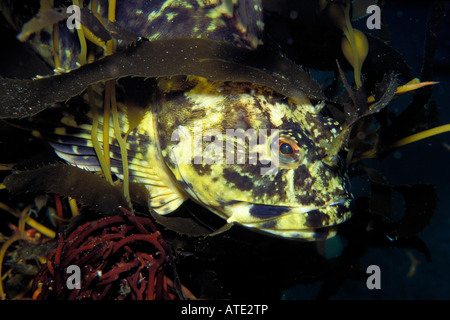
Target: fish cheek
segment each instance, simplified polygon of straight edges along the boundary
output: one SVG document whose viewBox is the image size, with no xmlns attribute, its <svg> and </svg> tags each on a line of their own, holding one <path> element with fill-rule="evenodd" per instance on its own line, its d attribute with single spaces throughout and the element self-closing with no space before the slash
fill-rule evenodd
<svg viewBox="0 0 450 320">
<path fill-rule="evenodd" d="M 242 174 L 240 171 L 234 170 L 231 168 L 225 168 L 223 171 L 223 176 L 225 179 L 227 181 L 235 187 L 241 191 L 249 191 L 251 190 L 255 187 L 251 178 L 247 176 Z"/>
<path fill-rule="evenodd" d="M 259 192 L 264 192 L 266 201 L 270 201 L 270 199 L 277 199 L 282 202 L 287 201 L 287 197 L 286 190 L 288 182 L 283 178 L 284 170 L 279 170 L 276 175 L 268 175 L 263 177 L 267 180 L 264 190 L 259 190 Z"/>
<path fill-rule="evenodd" d="M 305 165 L 301 165 L 295 169 L 294 174 L 294 185 L 298 188 L 302 188 L 312 179 L 311 175 L 309 171 L 306 167 Z"/>
</svg>

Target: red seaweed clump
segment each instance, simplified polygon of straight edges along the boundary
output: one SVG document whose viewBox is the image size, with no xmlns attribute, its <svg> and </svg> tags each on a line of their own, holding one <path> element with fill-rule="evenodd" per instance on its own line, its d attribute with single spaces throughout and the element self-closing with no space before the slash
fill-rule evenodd
<svg viewBox="0 0 450 320">
<path fill-rule="evenodd" d="M 168 248 L 161 235 L 149 218 L 136 216 L 123 209 L 124 214 L 120 215 L 104 217 L 97 220 L 88 222 L 78 227 L 65 238 L 60 234 L 57 246 L 50 253 L 47 260 L 34 280 L 32 290 L 34 299 L 41 300 L 54 299 L 75 300 L 79 299 L 98 300 L 102 299 L 133 300 L 148 300 L 177 299 L 178 297 L 174 282 L 166 275 L 171 272 L 167 252 Z"/>
</svg>

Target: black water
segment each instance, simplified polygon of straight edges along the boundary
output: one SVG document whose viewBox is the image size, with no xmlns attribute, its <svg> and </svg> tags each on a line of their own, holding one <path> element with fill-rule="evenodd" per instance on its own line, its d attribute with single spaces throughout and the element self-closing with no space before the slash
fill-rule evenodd
<svg viewBox="0 0 450 320">
<path fill-rule="evenodd" d="M 445 133 L 434 138 L 424 140 L 402 147 L 381 161 L 373 160 L 364 162 L 369 166 L 382 172 L 391 184 L 404 184 L 425 183 L 434 185 L 439 197 L 438 207 L 430 223 L 419 235 L 428 247 L 432 260 L 428 262 L 424 254 L 413 249 L 397 248 L 370 248 L 361 259 L 363 269 L 370 265 L 379 265 L 381 274 L 381 289 L 368 290 L 365 281 L 345 280 L 331 299 L 450 299 L 450 189 L 450 149 L 441 143 L 450 144 L 450 133 Z M 399 2 L 388 1 L 382 12 L 390 28 L 392 40 L 391 45 L 400 52 L 411 67 L 414 75 L 419 77 L 424 55 L 424 44 L 427 16 L 432 1 Z M 440 81 L 433 89 L 432 99 L 438 106 L 441 124 L 450 123 L 450 105 L 448 99 L 450 95 L 450 3 L 448 2 L 434 62 L 434 81 Z M 323 283 L 319 282 L 310 285 L 296 286 L 284 292 L 283 299 L 315 299 Z M 410 102 L 411 97 L 403 97 L 391 103 L 393 108 L 400 110 Z M 364 193 L 366 190 L 355 190 L 365 185 L 359 181 L 353 181 L 354 193 Z M 411 269 L 411 256 L 420 261 L 413 274 L 409 274 Z M 364 19 L 354 25 L 362 31 L 368 31 Z"/>
</svg>

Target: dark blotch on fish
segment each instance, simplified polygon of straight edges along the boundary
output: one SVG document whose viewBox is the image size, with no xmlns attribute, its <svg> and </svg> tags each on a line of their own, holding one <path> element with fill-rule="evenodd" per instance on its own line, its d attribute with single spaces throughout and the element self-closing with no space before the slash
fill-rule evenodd
<svg viewBox="0 0 450 320">
<path fill-rule="evenodd" d="M 224 168 L 223 174 L 224 178 L 229 182 L 235 185 L 239 190 L 246 191 L 251 190 L 254 186 L 253 182 L 252 182 L 251 178 L 248 177 L 244 175 L 242 175 L 230 169 L 226 168 L 225 170 Z"/>
<path fill-rule="evenodd" d="M 264 219 L 265 218 L 270 218 L 279 216 L 286 212 L 287 212 L 291 209 L 286 207 L 266 206 L 260 205 L 258 206 L 254 206 L 250 209 L 249 213 L 250 212 L 252 216 Z"/>
<path fill-rule="evenodd" d="M 329 218 L 328 216 L 319 210 L 313 210 L 309 212 L 308 213 L 306 217 L 306 226 L 313 228 L 318 228 L 322 226 L 324 221 L 328 223 Z"/>
<path fill-rule="evenodd" d="M 193 167 L 198 174 L 201 175 L 210 174 L 212 170 L 211 167 L 211 165 L 203 164 L 195 164 L 194 162 Z"/>
<path fill-rule="evenodd" d="M 261 225 L 261 229 L 274 229 L 277 223 L 277 221 L 276 220 L 273 220 L 266 222 Z"/>
<path fill-rule="evenodd" d="M 302 186 L 305 185 L 305 180 L 308 178 L 312 179 L 311 175 L 309 171 L 306 167 L 305 165 L 300 165 L 294 172 L 294 185 L 298 186 Z"/>
</svg>

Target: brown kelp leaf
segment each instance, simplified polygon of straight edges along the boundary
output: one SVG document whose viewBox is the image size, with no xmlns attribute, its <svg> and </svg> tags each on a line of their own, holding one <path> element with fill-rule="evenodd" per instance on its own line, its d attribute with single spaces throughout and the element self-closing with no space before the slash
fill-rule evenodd
<svg viewBox="0 0 450 320">
<path fill-rule="evenodd" d="M 135 47 L 131 47 L 67 73 L 33 80 L 21 80 L 0 78 L 0 118 L 17 118 L 31 116 L 43 110 L 57 102 L 66 101 L 82 92 L 90 85 L 101 81 L 130 76 L 141 77 L 152 77 L 182 75 L 196 75 L 215 81 L 249 82 L 266 86 L 288 97 L 299 100 L 303 100 L 305 96 L 323 101 L 324 97 L 318 84 L 303 70 L 280 54 L 259 51 L 236 47 L 225 43 L 206 39 L 189 39 L 156 40 L 151 42 L 141 42 Z"/>
<path fill-rule="evenodd" d="M 369 201 L 369 211 L 373 213 L 379 214 L 389 219 L 391 218 L 392 210 L 392 187 L 387 181 L 385 177 L 375 169 L 365 167 L 364 168 L 370 179 L 371 193 Z"/>
<path fill-rule="evenodd" d="M 380 214 L 389 219 L 391 219 L 393 195 L 392 191 L 397 191 L 403 196 L 405 203 L 405 211 L 403 216 L 399 221 L 391 222 L 386 225 L 386 232 L 390 238 L 395 239 L 409 237 L 415 235 L 421 231 L 427 226 L 436 208 L 438 199 L 437 194 L 433 185 L 424 184 L 404 185 L 393 185 L 389 184 L 384 176 L 374 169 L 370 168 L 364 168 L 369 176 L 371 188 L 371 194 L 369 202 L 369 211 L 373 213 Z"/>
<path fill-rule="evenodd" d="M 416 91 L 413 96 L 413 100 L 409 106 L 399 115 L 395 117 L 391 117 L 392 124 L 387 129 L 384 133 L 383 138 L 384 145 L 389 146 L 399 139 L 413 134 L 439 125 L 439 111 L 435 103 L 431 98 L 433 86 L 427 86 Z M 434 58 L 439 42 L 439 36 L 442 26 L 443 20 L 445 16 L 445 2 L 435 1 L 432 5 L 428 14 L 427 23 L 424 55 L 420 78 L 423 81 L 433 81 L 433 70 L 435 67 L 435 62 Z"/>
<path fill-rule="evenodd" d="M 414 78 L 410 67 L 405 60 L 400 52 L 399 52 L 388 43 L 370 34 L 365 34 L 368 40 L 370 49 L 367 57 L 364 63 L 365 70 L 371 70 L 365 73 L 366 79 L 365 83 L 370 85 L 379 81 L 388 73 L 394 73 L 404 80 L 408 81 Z"/>
<path fill-rule="evenodd" d="M 57 23 L 70 17 L 73 13 L 67 13 L 66 8 L 54 8 L 50 9 L 47 9 L 39 13 L 24 25 L 21 32 L 17 37 L 22 42 L 27 40 L 32 34 L 40 32 L 43 29 Z M 110 33 L 90 10 L 86 8 L 80 8 L 80 19 L 79 21 L 83 26 L 91 31 L 93 35 L 102 41 L 106 41 L 111 39 Z"/>
<path fill-rule="evenodd" d="M 160 215 L 151 209 L 149 211 L 157 223 L 166 228 L 179 234 L 183 235 L 199 237 L 213 236 L 226 231 L 232 227 L 233 223 L 227 223 L 224 219 L 220 218 L 213 214 L 207 209 L 191 200 L 188 200 L 183 203 L 179 209 L 172 213 L 167 215 Z"/>
<path fill-rule="evenodd" d="M 415 94 L 413 100 L 403 112 L 396 116 L 392 116 L 388 119 L 392 122 L 387 128 L 386 126 L 382 132 L 380 143 L 380 148 L 376 152 L 382 156 L 385 156 L 395 148 L 391 147 L 399 140 L 419 132 L 441 125 L 439 118 L 439 108 L 434 100 L 424 101 L 420 98 L 422 94 Z"/>
<path fill-rule="evenodd" d="M 347 120 L 350 126 L 355 122 L 367 116 L 377 113 L 387 106 L 395 96 L 398 85 L 397 78 L 394 72 L 384 76 L 381 82 L 376 85 L 375 98 L 376 102 L 369 106 L 366 101 L 367 101 L 367 97 L 362 89 L 355 92 L 354 97 L 356 111 L 357 113 L 355 117 L 354 113 L 351 118 L 350 116 Z"/>
<path fill-rule="evenodd" d="M 103 214 L 112 215 L 120 213 L 120 206 L 127 208 L 128 204 L 123 195 L 122 184 L 112 185 L 99 175 L 81 169 L 67 164 L 56 163 L 51 164 L 35 169 L 15 172 L 5 178 L 3 183 L 8 191 L 12 193 L 37 192 L 53 193 L 64 196 L 69 196 L 73 198 L 83 205 Z M 149 208 L 149 211 L 156 221 L 163 226 L 175 232 L 192 236 L 206 236 L 212 233 L 211 229 L 206 228 L 191 217 L 180 217 L 160 216 Z M 132 202 L 148 208 L 148 192 L 143 185 L 135 183 L 130 183 L 130 193 Z"/>
<path fill-rule="evenodd" d="M 176 232 L 180 234 L 191 236 L 206 236 L 213 235 L 214 231 L 206 227 L 194 219 L 190 217 L 172 216 L 166 216 L 160 215 L 151 209 L 150 208 L 150 213 L 157 223 L 168 229 Z"/>
<path fill-rule="evenodd" d="M 357 1 L 352 2 L 352 21 L 355 21 L 361 19 L 372 13 L 367 13 L 367 8 L 372 5 L 376 5 L 378 1 L 376 0 L 361 0 Z"/>
<path fill-rule="evenodd" d="M 376 113 L 388 105 L 395 96 L 398 85 L 397 79 L 395 73 L 391 73 L 385 76 L 382 81 L 378 84 L 376 88 L 375 99 L 377 102 L 370 106 L 369 110 L 362 116 L 364 116 Z M 382 95 L 379 98 L 378 95 Z"/>
<path fill-rule="evenodd" d="M 136 42 L 141 36 L 127 29 L 122 27 L 117 21 L 111 22 L 109 20 L 106 27 L 110 35 L 114 38 L 118 40 L 122 40 L 127 44 L 136 43 Z"/>
<path fill-rule="evenodd" d="M 420 78 L 423 81 L 431 81 L 433 78 L 433 70 L 435 70 L 435 54 L 440 44 L 439 36 L 446 16 L 445 2 L 441 1 L 434 1 L 431 6 L 427 19 L 425 46 L 424 55 Z M 431 96 L 432 88 L 431 86 L 420 90 L 421 100 L 427 101 Z"/>
<path fill-rule="evenodd" d="M 92 34 L 103 42 L 105 42 L 111 39 L 112 38 L 110 33 L 103 25 L 100 21 L 92 12 L 92 11 L 87 8 L 81 8 L 80 11 L 80 22 L 82 26 L 88 29 Z"/>
<path fill-rule="evenodd" d="M 27 40 L 32 34 L 40 32 L 41 30 L 58 22 L 68 18 L 71 15 L 68 13 L 66 13 L 66 8 L 55 8 L 51 9 L 48 9 L 38 13 L 38 14 L 24 25 L 20 33 L 16 38 L 22 42 Z"/>
<path fill-rule="evenodd" d="M 413 185 L 402 185 L 392 186 L 392 188 L 402 194 L 405 200 L 405 214 L 402 219 L 392 224 L 389 229 L 389 236 L 392 238 L 403 237 L 407 237 L 415 235 L 424 229 L 429 223 L 437 206 L 438 197 L 435 189 L 433 185 L 423 184 L 417 184 Z"/>
<path fill-rule="evenodd" d="M 12 193 L 35 192 L 42 192 L 53 193 L 65 196 L 70 196 L 82 204 L 105 214 L 114 214 L 119 213 L 119 206 L 128 207 L 127 202 L 124 198 L 121 185 L 112 185 L 98 175 L 73 166 L 58 163 L 56 164 L 50 164 L 37 169 L 15 172 L 5 178 L 3 183 L 8 191 Z"/>
</svg>

